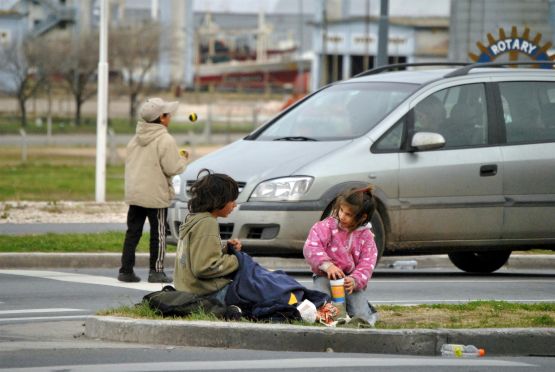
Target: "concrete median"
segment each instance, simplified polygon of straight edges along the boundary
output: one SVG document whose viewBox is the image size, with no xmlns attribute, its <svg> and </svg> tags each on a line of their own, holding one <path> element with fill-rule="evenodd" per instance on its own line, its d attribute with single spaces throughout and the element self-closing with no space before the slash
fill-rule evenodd
<svg viewBox="0 0 555 372">
<path fill-rule="evenodd" d="M 321 352 L 325 351 L 417 355 L 438 355 L 441 345 L 445 343 L 473 344 L 485 349 L 487 356 L 516 355 L 555 355 L 555 329 L 439 329 L 435 330 L 427 329 L 393 330 L 334 328 L 280 324 L 266 324 L 243 322 L 222 322 L 163 320 L 144 320 L 125 318 L 96 316 L 86 320 L 85 333 L 87 337 L 114 341 L 184 346 L 284 351 Z"/>
</svg>

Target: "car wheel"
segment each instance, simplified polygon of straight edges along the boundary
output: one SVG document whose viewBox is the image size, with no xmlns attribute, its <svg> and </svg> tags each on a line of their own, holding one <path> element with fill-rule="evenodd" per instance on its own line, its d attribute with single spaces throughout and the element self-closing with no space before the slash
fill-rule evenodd
<svg viewBox="0 0 555 372">
<path fill-rule="evenodd" d="M 376 245 L 378 249 L 378 256 L 377 263 L 381 258 L 385 249 L 386 237 L 385 228 L 384 224 L 383 219 L 378 211 L 376 210 L 373 215 L 371 219 L 372 229 L 373 234 L 374 232 L 374 238 Z"/>
<path fill-rule="evenodd" d="M 486 252 L 454 252 L 448 254 L 450 260 L 456 267 L 466 272 L 473 273 L 491 273 L 499 269 L 508 261 L 511 251 L 488 251 Z"/>
</svg>

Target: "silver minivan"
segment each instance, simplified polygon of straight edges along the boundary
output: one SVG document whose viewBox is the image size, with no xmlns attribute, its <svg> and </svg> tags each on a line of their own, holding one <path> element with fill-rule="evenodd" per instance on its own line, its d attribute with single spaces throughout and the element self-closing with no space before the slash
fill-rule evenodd
<svg viewBox="0 0 555 372">
<path fill-rule="evenodd" d="M 371 221 L 381 255 L 430 254 L 447 254 L 457 267 L 468 272 L 493 272 L 506 263 L 512 251 L 536 248 L 555 249 L 555 73 L 552 69 L 534 68 L 491 68 L 494 63 L 445 68 L 391 71 L 386 68 L 371 70 L 356 77 L 326 86 L 278 115 L 246 137 L 191 163 L 185 172 L 173 180 L 177 197 L 167 213 L 172 241 L 177 239 L 179 226 L 187 213 L 187 191 L 202 167 L 228 174 L 238 181 L 240 189 L 236 210 L 227 218 L 220 220 L 222 238 L 240 238 L 246 251 L 264 254 L 284 253 L 299 254 L 312 224 L 328 215 L 336 194 L 348 187 L 373 183 L 379 207 Z"/>
</svg>

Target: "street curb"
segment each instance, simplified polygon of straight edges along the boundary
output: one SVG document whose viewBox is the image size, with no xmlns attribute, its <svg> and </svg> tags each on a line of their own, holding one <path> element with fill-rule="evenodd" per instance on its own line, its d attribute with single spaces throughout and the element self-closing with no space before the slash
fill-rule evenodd
<svg viewBox="0 0 555 372">
<path fill-rule="evenodd" d="M 28 253 L 0 253 L 0 269 L 23 268 L 118 268 L 121 264 L 121 253 L 53 253 L 32 252 Z M 413 260 L 417 262 L 416 269 L 445 268 L 455 268 L 446 255 L 431 255 L 427 256 L 387 256 L 381 258 L 378 268 L 390 268 L 395 261 Z M 503 267 L 513 269 L 555 269 L 555 255 L 537 254 L 518 254 L 511 256 L 508 263 Z M 303 258 L 261 257 L 255 255 L 254 260 L 264 267 L 271 269 L 281 269 L 287 271 L 310 272 L 309 268 Z M 149 253 L 136 253 L 136 267 L 149 267 Z M 166 253 L 165 268 L 174 268 L 175 253 Z"/>
<path fill-rule="evenodd" d="M 439 355 L 440 346 L 445 343 L 472 344 L 485 349 L 487 356 L 516 355 L 555 355 L 555 329 L 455 329 L 389 330 L 334 328 L 286 325 L 282 324 L 262 324 L 242 322 L 222 322 L 163 320 L 151 320 L 95 316 L 87 319 L 85 323 L 85 333 L 86 337 L 115 341 L 183 346 L 282 351 L 321 352 L 326 351 L 364 353 L 422 355 Z"/>
</svg>

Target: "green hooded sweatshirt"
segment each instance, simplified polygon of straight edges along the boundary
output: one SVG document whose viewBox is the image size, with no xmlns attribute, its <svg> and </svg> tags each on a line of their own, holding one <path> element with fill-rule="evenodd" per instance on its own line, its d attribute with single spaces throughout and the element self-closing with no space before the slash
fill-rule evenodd
<svg viewBox="0 0 555 372">
<path fill-rule="evenodd" d="M 174 283 L 176 290 L 202 295 L 217 291 L 231 282 L 230 275 L 238 269 L 239 265 L 235 255 L 224 253 L 221 242 L 218 222 L 209 212 L 188 215 L 179 230 L 179 238 L 175 260 Z"/>
</svg>

